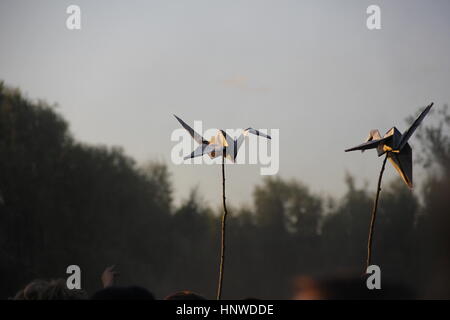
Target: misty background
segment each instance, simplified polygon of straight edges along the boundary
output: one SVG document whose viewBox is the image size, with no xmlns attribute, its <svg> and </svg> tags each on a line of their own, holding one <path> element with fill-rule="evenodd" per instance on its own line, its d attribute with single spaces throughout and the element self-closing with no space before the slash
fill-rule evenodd
<svg viewBox="0 0 450 320">
<path fill-rule="evenodd" d="M 384 133 L 395 124 L 402 132 L 406 127 L 405 118 L 432 101 L 441 106 L 450 100 L 448 85 L 450 78 L 450 43 L 448 39 L 450 3 L 446 1 L 376 1 L 381 8 L 382 30 L 371 31 L 366 28 L 366 8 L 374 1 L 217 1 L 111 1 L 4 1 L 0 2 L 0 76 L 10 85 L 19 87 L 29 97 L 59 104 L 58 111 L 70 122 L 70 130 L 79 140 L 95 144 L 120 146 L 140 163 L 153 159 L 166 160 L 173 175 L 176 202 L 187 197 L 192 186 L 198 186 L 204 199 L 214 205 L 219 205 L 220 170 L 215 166 L 172 165 L 170 161 L 171 142 L 170 135 L 179 125 L 173 117 L 173 112 L 190 124 L 201 119 L 205 128 L 280 128 L 280 176 L 297 177 L 309 184 L 314 191 L 329 195 L 342 195 L 345 189 L 344 180 L 345 172 L 356 174 L 357 183 L 373 182 L 377 174 L 379 159 L 370 152 L 345 154 L 344 149 L 363 141 L 371 128 Z M 229 169 L 229 202 L 236 204 L 245 204 L 251 195 L 252 186 L 261 181 L 258 165 L 238 165 Z M 71 4 L 80 5 L 82 15 L 82 30 L 72 32 L 66 28 L 66 8 Z M 387 180 L 396 175 L 395 170 L 386 170 Z M 415 178 L 419 182 L 422 174 L 416 169 Z"/>
<path fill-rule="evenodd" d="M 227 202 L 230 210 L 224 298 L 291 298 L 306 279 L 347 276 L 359 279 L 365 260 L 368 227 L 376 183 L 382 160 L 374 152 L 346 153 L 342 150 L 363 142 L 370 129 L 379 129 L 382 134 L 395 125 L 402 132 L 423 107 L 434 101 L 433 111 L 410 141 L 413 147 L 415 188 L 411 193 L 388 163 L 384 178 L 374 242 L 374 261 L 382 267 L 384 283 L 402 287 L 393 297 L 450 298 L 449 256 L 450 116 L 446 105 L 450 100 L 449 1 L 376 1 L 381 8 L 382 30 L 370 31 L 366 27 L 368 1 L 187 1 L 3 1 L 0 7 L 0 298 L 10 297 L 34 278 L 66 277 L 65 268 L 72 263 L 82 267 L 84 289 L 91 293 L 100 288 L 100 274 L 107 265 L 116 264 L 121 274 L 118 284 L 138 284 L 148 288 L 160 298 L 177 290 L 191 289 L 213 299 L 215 293 L 219 258 L 221 175 L 220 166 L 173 165 L 170 160 L 172 131 L 181 127 L 171 114 L 176 114 L 190 124 L 202 119 L 204 128 L 270 128 L 280 129 L 280 172 L 277 176 L 261 177 L 259 165 L 227 165 Z M 82 7 L 82 30 L 73 32 L 66 28 L 66 8 L 73 3 Z"/>
</svg>

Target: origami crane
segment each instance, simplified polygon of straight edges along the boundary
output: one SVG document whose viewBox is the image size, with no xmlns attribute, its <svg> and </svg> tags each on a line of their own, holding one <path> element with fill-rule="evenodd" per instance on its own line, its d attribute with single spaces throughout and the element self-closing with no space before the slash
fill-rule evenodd
<svg viewBox="0 0 450 320">
<path fill-rule="evenodd" d="M 345 150 L 345 152 L 360 150 L 363 152 L 364 150 L 376 148 L 379 156 L 381 156 L 387 152 L 388 152 L 388 158 L 401 177 L 403 181 L 407 184 L 409 188 L 413 188 L 412 163 L 412 150 L 408 142 L 408 141 L 429 111 L 433 105 L 432 103 L 424 109 L 424 110 L 408 129 L 402 134 L 399 131 L 396 127 L 391 128 L 382 138 L 378 130 L 371 130 L 367 139 L 366 142 L 355 147 Z"/>
<path fill-rule="evenodd" d="M 217 134 L 210 139 L 209 141 L 205 139 L 181 119 L 175 115 L 174 115 L 183 127 L 183 128 L 187 130 L 191 136 L 199 145 L 189 156 L 184 157 L 184 160 L 208 154 L 211 159 L 221 156 L 224 156 L 234 162 L 236 161 L 238 151 L 246 136 L 250 133 L 269 139 L 272 137 L 252 128 L 245 129 L 239 137 L 235 139 L 231 138 L 224 130 L 219 130 Z"/>
</svg>

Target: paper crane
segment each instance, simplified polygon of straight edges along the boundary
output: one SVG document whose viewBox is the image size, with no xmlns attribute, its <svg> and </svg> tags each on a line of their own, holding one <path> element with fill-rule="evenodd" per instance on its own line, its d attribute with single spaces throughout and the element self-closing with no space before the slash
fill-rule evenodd
<svg viewBox="0 0 450 320">
<path fill-rule="evenodd" d="M 184 160 L 208 154 L 212 159 L 220 156 L 224 156 L 235 163 L 238 151 L 246 136 L 250 133 L 269 139 L 272 138 L 268 135 L 262 133 L 255 129 L 249 128 L 245 129 L 241 135 L 238 138 L 234 139 L 228 136 L 224 130 L 219 130 L 217 134 L 208 141 L 205 139 L 181 119 L 175 115 L 174 116 L 188 132 L 195 141 L 200 144 L 189 156 L 184 157 Z"/>
<path fill-rule="evenodd" d="M 212 159 L 220 156 L 223 158 L 222 165 L 222 199 L 224 212 L 222 218 L 222 226 L 221 230 L 222 234 L 221 241 L 221 249 L 218 286 L 217 291 L 217 300 L 221 300 L 223 278 L 225 262 L 225 247 L 226 221 L 227 213 L 225 189 L 225 157 L 235 162 L 238 151 L 248 133 L 250 133 L 270 139 L 270 136 L 262 133 L 257 130 L 250 128 L 245 129 L 241 135 L 236 139 L 230 138 L 224 130 L 219 130 L 217 134 L 208 141 L 199 134 L 182 120 L 175 115 L 174 116 L 187 131 L 188 131 L 191 136 L 199 145 L 190 155 L 185 157 L 184 159 L 192 158 L 208 154 Z"/>
<path fill-rule="evenodd" d="M 402 134 L 399 131 L 396 127 L 391 128 L 382 138 L 378 130 L 371 130 L 365 143 L 349 149 L 345 150 L 345 152 L 359 150 L 363 151 L 369 149 L 377 148 L 378 156 L 381 156 L 387 152 L 388 152 L 388 158 L 406 184 L 411 188 L 413 187 L 412 164 L 412 150 L 408 142 L 408 141 L 429 111 L 433 105 L 432 103 L 424 109 L 424 110 L 408 129 Z"/>
</svg>

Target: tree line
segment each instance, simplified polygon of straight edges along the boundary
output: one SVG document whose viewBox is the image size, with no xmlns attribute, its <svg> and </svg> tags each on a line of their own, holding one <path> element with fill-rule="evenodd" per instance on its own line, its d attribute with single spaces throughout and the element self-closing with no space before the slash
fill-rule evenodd
<svg viewBox="0 0 450 320">
<path fill-rule="evenodd" d="M 178 207 L 173 204 L 171 175 L 164 163 L 152 162 L 140 166 L 120 148 L 89 145 L 78 141 L 69 133 L 67 121 L 50 105 L 42 101 L 33 101 L 0 81 L 0 298 L 7 298 L 32 279 L 66 277 L 66 267 L 73 264 L 81 266 L 83 288 L 89 292 L 100 288 L 100 275 L 105 266 L 114 263 L 121 272 L 119 283 L 141 285 L 148 288 L 160 298 L 177 290 L 189 289 L 214 299 L 218 272 L 220 233 L 220 212 L 204 204 L 196 189 Z M 362 273 L 366 251 L 367 235 L 374 190 L 368 186 L 358 187 L 351 175 L 346 175 L 346 193 L 340 198 L 331 198 L 315 194 L 302 181 L 277 177 L 266 178 L 254 188 L 252 202 L 246 206 L 231 208 L 227 231 L 227 254 L 223 298 L 290 298 L 295 278 L 300 275 L 320 277 Z M 419 131 L 417 140 L 421 150 L 420 164 L 426 167 L 427 177 L 413 194 L 398 179 L 384 185 L 379 210 L 375 237 L 373 261 L 382 267 L 383 278 L 404 284 L 419 298 L 450 298 L 450 132 L 450 115 L 444 106 L 432 116 L 436 120 Z"/>
</svg>

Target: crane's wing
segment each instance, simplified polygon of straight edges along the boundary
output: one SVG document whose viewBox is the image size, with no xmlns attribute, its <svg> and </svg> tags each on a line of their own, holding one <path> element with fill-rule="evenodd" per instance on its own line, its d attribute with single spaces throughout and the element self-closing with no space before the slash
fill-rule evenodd
<svg viewBox="0 0 450 320">
<path fill-rule="evenodd" d="M 407 143 L 409 139 L 420 124 L 423 120 L 433 105 L 435 103 L 431 103 L 431 104 L 427 106 L 413 123 L 410 127 L 410 128 L 405 131 L 402 136 L 401 141 L 399 145 L 399 150 L 401 150 Z"/>
<path fill-rule="evenodd" d="M 238 151 L 244 140 L 246 135 L 249 133 L 269 139 L 271 139 L 271 137 L 270 136 L 252 128 L 248 128 L 243 131 L 243 133 L 236 139 L 231 138 L 224 130 L 220 130 L 226 141 L 227 142 L 226 153 L 232 161 L 236 161 L 236 159 Z"/>
<path fill-rule="evenodd" d="M 395 168 L 401 177 L 404 182 L 406 183 L 409 188 L 413 188 L 412 163 L 412 150 L 409 144 L 407 142 L 402 150 L 401 148 L 400 152 L 389 152 L 389 159 L 391 163 Z"/>
<path fill-rule="evenodd" d="M 228 158 L 234 162 L 235 162 L 237 155 L 238 150 L 237 139 L 234 139 L 228 135 L 225 131 L 226 130 L 220 130 L 221 133 L 225 139 L 227 145 L 225 149 L 226 155 Z"/>
<path fill-rule="evenodd" d="M 382 143 L 388 142 L 386 141 L 392 138 L 389 136 L 382 138 L 378 130 L 371 130 L 368 137 L 365 142 L 357 146 L 345 150 L 345 152 L 348 152 L 358 150 L 364 151 L 364 150 L 376 148 Z"/>
<path fill-rule="evenodd" d="M 359 150 L 363 151 L 369 149 L 377 148 L 378 146 L 382 141 L 381 141 L 382 139 L 378 140 L 374 140 L 366 142 L 351 148 L 345 150 L 345 152 L 347 152 Z"/>
<path fill-rule="evenodd" d="M 180 123 L 189 133 L 191 136 L 197 143 L 202 144 L 209 144 L 209 141 L 205 140 L 201 135 L 196 132 L 188 125 L 181 119 L 175 115 L 174 116 Z"/>
<path fill-rule="evenodd" d="M 235 140 L 227 134 L 225 130 L 220 130 L 221 133 L 223 137 L 224 137 L 228 147 L 230 147 L 234 145 L 234 142 Z"/>
<path fill-rule="evenodd" d="M 251 128 L 248 128 L 244 130 L 244 133 L 251 133 L 258 136 L 264 137 L 268 139 L 272 139 L 271 138 L 270 136 L 259 131 L 255 129 Z"/>
<path fill-rule="evenodd" d="M 212 144 L 208 145 L 204 144 L 202 144 L 196 148 L 189 156 L 184 157 L 184 160 L 201 156 L 205 154 L 208 154 L 216 150 L 216 145 Z"/>
</svg>

